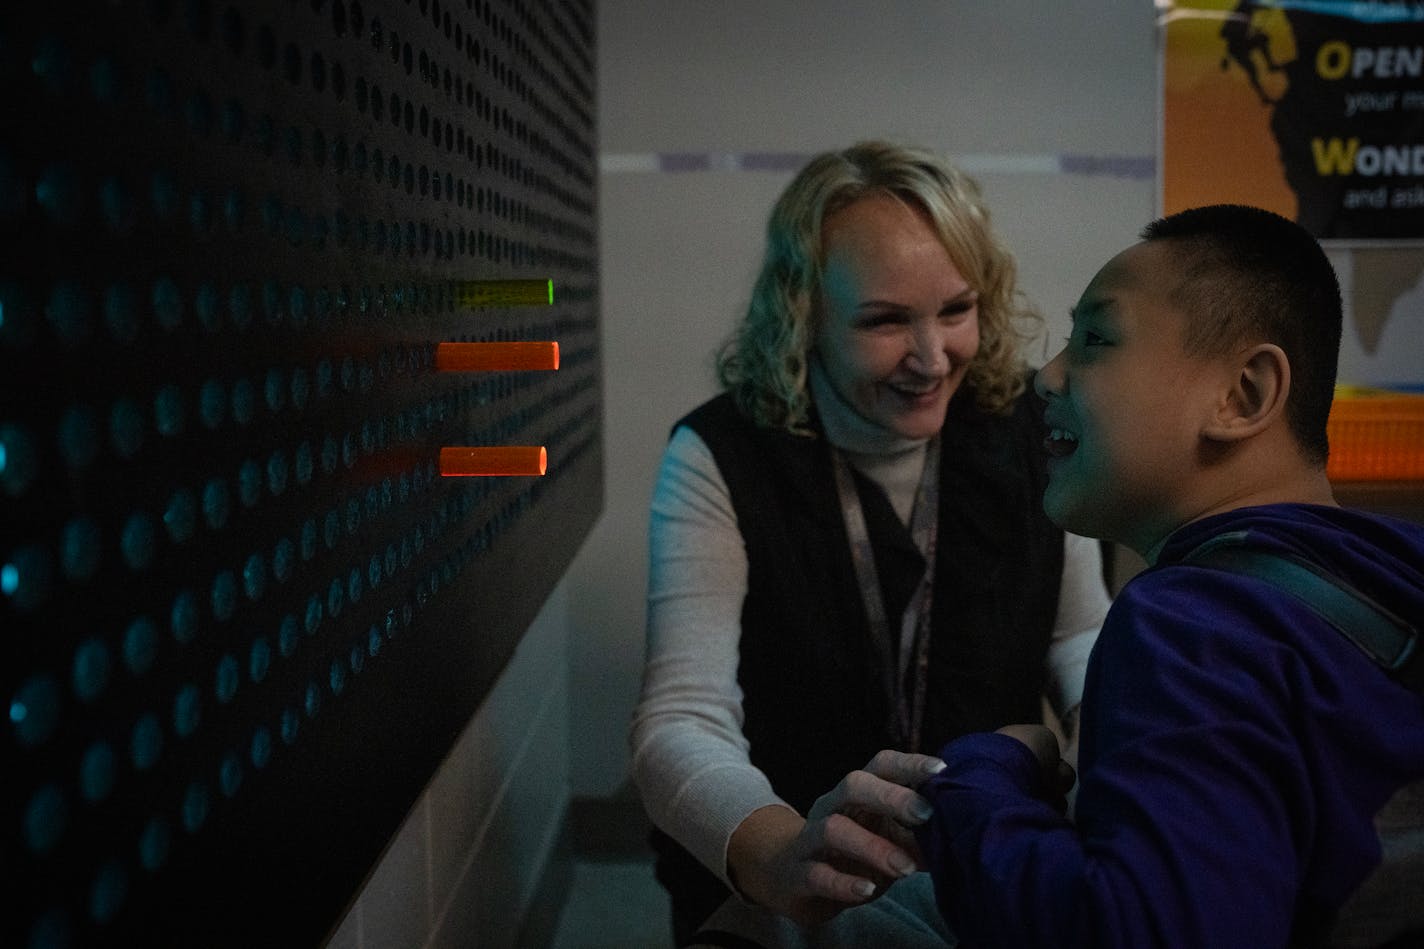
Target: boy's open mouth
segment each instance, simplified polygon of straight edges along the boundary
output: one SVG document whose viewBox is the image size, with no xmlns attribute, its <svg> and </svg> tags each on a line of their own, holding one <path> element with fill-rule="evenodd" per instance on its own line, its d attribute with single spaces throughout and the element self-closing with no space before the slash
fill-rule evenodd
<svg viewBox="0 0 1424 949">
<path fill-rule="evenodd" d="M 1078 439 L 1076 435 L 1063 429 L 1052 428 L 1043 443 L 1044 447 L 1049 456 L 1053 458 L 1063 458 L 1069 456 L 1077 449 Z"/>
</svg>

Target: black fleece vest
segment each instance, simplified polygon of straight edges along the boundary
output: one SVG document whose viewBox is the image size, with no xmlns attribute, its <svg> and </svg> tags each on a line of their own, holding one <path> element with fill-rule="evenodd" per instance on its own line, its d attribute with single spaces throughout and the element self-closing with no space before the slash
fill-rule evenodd
<svg viewBox="0 0 1424 949">
<path fill-rule="evenodd" d="M 889 705 L 852 562 L 826 440 L 760 427 L 742 415 L 725 392 L 680 420 L 708 444 L 731 496 L 749 562 L 748 591 L 741 614 L 739 677 L 752 763 L 767 774 L 776 792 L 803 813 L 850 771 L 863 767 L 876 751 L 889 746 Z M 974 407 L 971 393 L 963 389 L 952 399 L 941 439 L 940 511 L 928 690 L 920 751 L 931 754 L 959 734 L 1040 720 L 1045 658 L 1056 613 L 1063 554 L 1063 535 L 1041 512 L 1045 474 L 1041 405 L 1031 391 L 1019 398 L 1006 416 L 989 416 Z M 897 638 L 900 618 L 925 563 L 881 488 L 857 473 L 856 478 L 890 623 Z M 678 899 L 672 878 L 679 848 L 666 839 L 655 842 L 665 861 L 660 874 Z"/>
</svg>

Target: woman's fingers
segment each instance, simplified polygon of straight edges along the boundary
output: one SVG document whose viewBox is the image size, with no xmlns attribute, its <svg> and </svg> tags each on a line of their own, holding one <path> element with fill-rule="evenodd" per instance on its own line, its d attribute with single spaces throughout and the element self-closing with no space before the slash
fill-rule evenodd
<svg viewBox="0 0 1424 949">
<path fill-rule="evenodd" d="M 877 753 L 863 770 L 895 784 L 913 788 L 918 786 L 931 776 L 944 768 L 944 762 L 937 757 L 925 755 L 901 752 L 885 749 Z"/>
<path fill-rule="evenodd" d="M 839 870 L 829 862 L 816 862 L 809 865 L 807 875 L 807 889 L 818 898 L 829 901 L 834 904 L 857 905 L 869 901 L 879 894 L 880 888 L 866 876 Z"/>
<path fill-rule="evenodd" d="M 851 773 L 842 780 L 833 797 L 835 806 L 827 809 L 824 813 L 837 812 L 851 814 L 864 823 L 868 818 L 894 821 L 905 827 L 913 827 L 923 823 L 932 815 L 929 803 L 908 786 L 896 780 L 878 775 L 868 769 Z M 930 774 L 923 766 L 915 766 L 916 785 Z M 903 777 L 907 770 L 898 766 L 893 772 L 898 777 Z"/>
<path fill-rule="evenodd" d="M 874 756 L 864 769 L 852 772 L 813 804 L 798 843 L 801 886 L 815 899 L 843 905 L 855 905 L 877 897 L 891 882 L 916 872 L 919 854 L 911 828 L 924 822 L 933 814 L 929 804 L 913 790 L 945 765 L 935 757 L 885 750 Z"/>
<path fill-rule="evenodd" d="M 818 851 L 825 861 L 841 868 L 853 870 L 863 878 L 882 881 L 894 880 L 914 872 L 916 868 L 914 856 L 886 837 L 867 828 L 859 821 L 845 814 L 833 814 L 820 823 L 818 830 L 820 836 Z"/>
</svg>

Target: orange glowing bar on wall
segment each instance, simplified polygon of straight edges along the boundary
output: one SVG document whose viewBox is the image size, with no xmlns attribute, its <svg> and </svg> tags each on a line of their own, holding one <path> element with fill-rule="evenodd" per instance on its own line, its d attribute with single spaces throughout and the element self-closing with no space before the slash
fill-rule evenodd
<svg viewBox="0 0 1424 949">
<path fill-rule="evenodd" d="M 552 305 L 554 300 L 553 280 L 549 279 L 503 280 L 462 281 L 457 284 L 457 295 L 460 305 L 464 307 L 528 306 L 539 306 Z"/>
<path fill-rule="evenodd" d="M 444 477 L 475 476 L 541 476 L 545 474 L 547 465 L 547 455 L 544 446 L 497 446 L 493 447 L 441 447 L 439 458 L 440 475 Z"/>
<path fill-rule="evenodd" d="M 435 366 L 438 371 L 510 371 L 557 370 L 559 366 L 559 344 L 555 342 L 493 342 L 471 343 L 441 342 L 436 347 Z"/>
</svg>

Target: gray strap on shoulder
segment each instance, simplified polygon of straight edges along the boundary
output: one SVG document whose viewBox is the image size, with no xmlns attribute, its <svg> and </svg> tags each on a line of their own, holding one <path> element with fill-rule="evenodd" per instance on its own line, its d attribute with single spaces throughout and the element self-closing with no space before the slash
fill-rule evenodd
<svg viewBox="0 0 1424 949">
<path fill-rule="evenodd" d="M 1284 552 L 1267 551 L 1250 545 L 1247 532 L 1232 532 L 1209 540 L 1187 554 L 1183 562 L 1212 567 L 1257 578 L 1295 597 L 1348 638 L 1393 678 L 1417 692 L 1424 693 L 1424 655 L 1421 651 L 1419 630 L 1339 578 L 1313 564 Z"/>
</svg>

